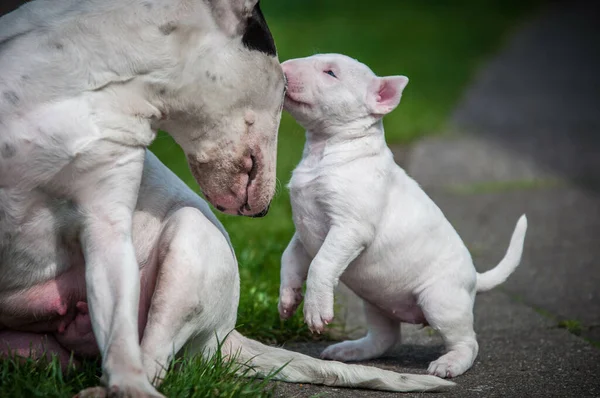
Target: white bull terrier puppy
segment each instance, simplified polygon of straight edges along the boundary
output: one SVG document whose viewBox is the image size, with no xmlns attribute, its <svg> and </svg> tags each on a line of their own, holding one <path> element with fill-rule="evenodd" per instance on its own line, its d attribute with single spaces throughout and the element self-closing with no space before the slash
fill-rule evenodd
<svg viewBox="0 0 600 398">
<path fill-rule="evenodd" d="M 296 231 L 282 257 L 279 311 L 282 318 L 291 317 L 302 299 L 301 288 L 305 279 L 304 319 L 312 331 L 321 332 L 334 318 L 334 289 L 340 279 L 363 299 L 369 333 L 361 339 L 334 344 L 322 352 L 322 358 L 344 361 L 358 361 L 379 357 L 397 342 L 400 323 L 428 324 L 440 333 L 448 352 L 429 365 L 428 372 L 441 377 L 456 377 L 471 368 L 479 350 L 473 327 L 473 306 L 476 293 L 489 290 L 506 280 L 520 262 L 527 225 L 525 214 L 519 219 L 505 257 L 493 270 L 480 274 L 476 272 L 470 254 L 457 233 L 437 206 L 405 171 L 396 164 L 385 141 L 382 118 L 397 106 L 408 80 L 405 76 L 378 77 L 366 66 L 346 56 L 334 54 L 323 54 L 286 61 L 282 65 L 289 84 L 284 107 L 306 130 L 306 143 L 302 160 L 293 173 L 289 186 Z"/>
</svg>

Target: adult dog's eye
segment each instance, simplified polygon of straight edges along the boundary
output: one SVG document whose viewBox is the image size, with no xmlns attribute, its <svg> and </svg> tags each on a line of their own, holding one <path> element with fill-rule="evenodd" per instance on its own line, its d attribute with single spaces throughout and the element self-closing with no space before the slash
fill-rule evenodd
<svg viewBox="0 0 600 398">
<path fill-rule="evenodd" d="M 337 77 L 332 70 L 325 70 L 327 71 L 323 71 L 327 74 L 335 78 L 337 78 Z"/>
</svg>

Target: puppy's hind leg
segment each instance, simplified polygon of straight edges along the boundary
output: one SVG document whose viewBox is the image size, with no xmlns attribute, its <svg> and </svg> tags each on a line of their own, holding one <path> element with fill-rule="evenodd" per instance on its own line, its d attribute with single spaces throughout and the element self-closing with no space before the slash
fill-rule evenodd
<svg viewBox="0 0 600 398">
<path fill-rule="evenodd" d="M 400 322 L 390 318 L 378 308 L 363 300 L 363 304 L 368 327 L 368 332 L 366 336 L 357 340 L 350 340 L 335 344 L 328 347 L 321 353 L 321 358 L 342 361 L 360 361 L 379 357 L 396 344 L 400 336 Z"/>
<path fill-rule="evenodd" d="M 156 385 L 160 383 L 171 360 L 191 338 L 200 341 L 200 345 L 214 337 L 215 332 L 221 333 L 223 328 L 230 330 L 234 328 L 239 292 L 239 279 L 234 255 L 223 233 L 196 208 L 184 207 L 174 212 L 167 221 L 158 242 L 158 264 L 157 279 L 141 344 L 145 371 L 149 379 Z"/>
<path fill-rule="evenodd" d="M 458 376 L 470 369 L 478 353 L 478 345 L 473 327 L 473 311 L 474 297 L 466 290 L 449 289 L 445 286 L 439 286 L 433 285 L 420 295 L 419 303 L 430 326 L 441 334 L 444 341 L 447 352 L 428 366 L 428 373 L 444 378 L 449 378 Z"/>
</svg>

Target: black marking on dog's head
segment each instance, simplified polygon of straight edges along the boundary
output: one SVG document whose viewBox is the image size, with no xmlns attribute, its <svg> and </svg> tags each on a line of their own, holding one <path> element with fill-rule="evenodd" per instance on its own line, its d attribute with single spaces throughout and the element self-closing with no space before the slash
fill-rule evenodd
<svg viewBox="0 0 600 398">
<path fill-rule="evenodd" d="M 252 16 L 248 19 L 246 29 L 242 39 L 243 45 L 252 50 L 256 50 L 267 54 L 271 56 L 276 56 L 277 54 L 275 43 L 258 3 L 257 3 L 253 11 Z"/>
</svg>

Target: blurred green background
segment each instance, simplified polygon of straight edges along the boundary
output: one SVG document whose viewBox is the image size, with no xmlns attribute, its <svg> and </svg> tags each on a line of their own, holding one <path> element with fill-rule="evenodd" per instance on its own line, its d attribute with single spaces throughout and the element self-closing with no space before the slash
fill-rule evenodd
<svg viewBox="0 0 600 398">
<path fill-rule="evenodd" d="M 444 130 L 447 118 L 480 64 L 498 48 L 511 30 L 541 2 L 534 0 L 518 1 L 514 0 L 406 1 L 384 0 L 359 1 L 335 0 L 263 0 L 261 6 L 276 42 L 280 61 L 325 52 L 344 53 L 368 65 L 378 75 L 405 74 L 410 80 L 399 107 L 384 120 L 387 139 L 390 144 L 404 144 L 428 134 L 434 134 Z M 294 231 L 286 185 L 293 169 L 300 159 L 304 140 L 303 130 L 284 111 L 279 134 L 278 161 L 278 189 L 268 217 L 256 219 L 219 215 L 230 234 L 239 259 L 242 288 L 238 325 L 241 332 L 267 342 L 281 342 L 285 340 L 310 338 L 299 313 L 291 320 L 284 323 L 279 320 L 276 307 L 279 283 L 279 263 L 281 255 Z M 196 192 L 198 187 L 190 174 L 181 149 L 163 132 L 150 148 Z"/>
</svg>

